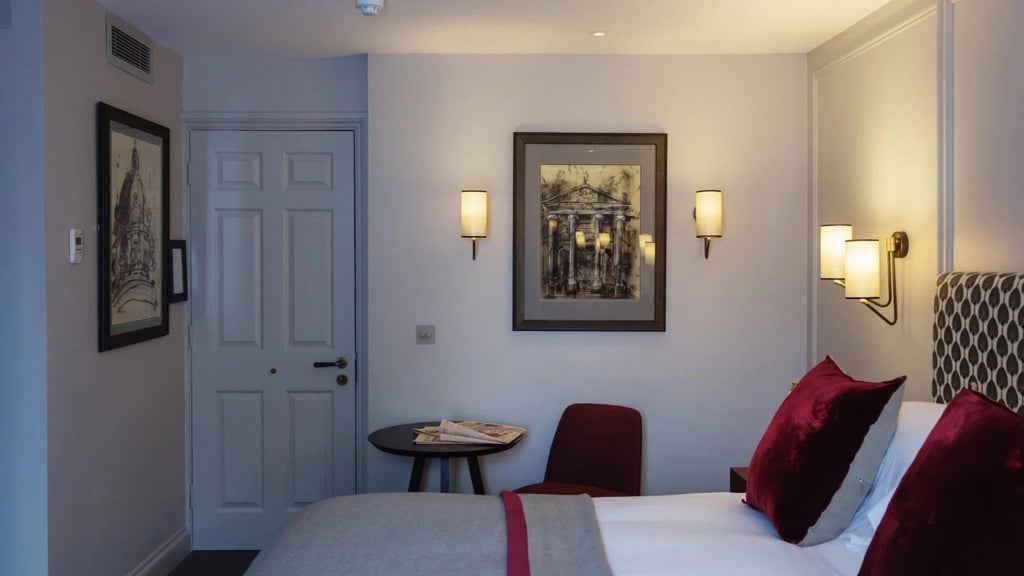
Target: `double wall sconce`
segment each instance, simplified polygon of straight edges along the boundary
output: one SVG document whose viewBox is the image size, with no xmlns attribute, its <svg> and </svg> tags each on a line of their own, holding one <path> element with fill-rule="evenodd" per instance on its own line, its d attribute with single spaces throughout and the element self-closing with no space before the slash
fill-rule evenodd
<svg viewBox="0 0 1024 576">
<path fill-rule="evenodd" d="M 488 210 L 487 203 L 487 192 L 482 190 L 463 190 L 461 194 L 461 237 L 472 239 L 472 248 L 473 260 L 476 260 L 476 246 L 477 239 L 487 237 Z"/>
<path fill-rule="evenodd" d="M 708 259 L 711 238 L 722 238 L 723 207 L 721 190 L 700 190 L 695 193 L 695 203 L 694 216 L 696 223 L 696 238 L 704 238 L 704 258 Z"/>
<path fill-rule="evenodd" d="M 888 277 L 886 302 L 880 302 L 880 266 L 879 251 L 880 241 L 876 239 L 853 239 L 852 225 L 835 224 L 820 226 L 820 279 L 831 280 L 845 288 L 845 298 L 858 300 L 890 326 L 895 325 L 898 319 L 898 306 L 895 259 L 905 257 L 909 249 L 909 239 L 907 233 L 900 231 L 894 232 L 886 241 L 886 257 Z M 892 306 L 893 316 L 891 320 L 880 311 Z"/>
</svg>

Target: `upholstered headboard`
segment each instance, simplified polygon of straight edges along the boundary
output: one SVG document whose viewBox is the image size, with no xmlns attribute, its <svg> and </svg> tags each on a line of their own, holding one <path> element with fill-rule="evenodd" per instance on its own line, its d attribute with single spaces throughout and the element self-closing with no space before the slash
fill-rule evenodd
<svg viewBox="0 0 1024 576">
<path fill-rule="evenodd" d="M 967 388 L 974 389 L 1020 413 L 1024 413 L 1024 274 L 996 273 L 952 272 L 939 275 L 934 303 L 933 352 L 933 372 L 932 395 L 937 402 L 948 403 L 957 392 Z"/>
</svg>

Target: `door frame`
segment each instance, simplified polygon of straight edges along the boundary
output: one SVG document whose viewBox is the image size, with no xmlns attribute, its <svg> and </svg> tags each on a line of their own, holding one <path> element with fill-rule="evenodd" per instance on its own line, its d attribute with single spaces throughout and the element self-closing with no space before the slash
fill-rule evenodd
<svg viewBox="0 0 1024 576">
<path fill-rule="evenodd" d="M 188 263 L 194 262 L 195 245 L 191 241 L 191 213 L 192 185 L 190 173 L 190 154 L 193 131 L 247 130 L 254 131 L 353 131 L 355 162 L 354 170 L 355 268 L 356 283 L 355 290 L 355 426 L 355 473 L 356 493 L 364 492 L 366 483 L 367 442 L 359 441 L 366 437 L 368 404 L 367 377 L 367 357 L 368 323 L 366 306 L 368 285 L 367 278 L 368 168 L 366 132 L 367 118 L 366 113 L 264 113 L 200 112 L 183 114 L 181 148 L 183 192 L 180 212 L 189 250 Z M 191 302 L 187 300 L 185 312 L 185 437 L 185 482 L 186 524 L 189 534 L 189 547 L 190 551 L 193 521 L 192 494 L 193 475 L 192 410 L 192 362 L 191 339 L 192 315 Z"/>
</svg>

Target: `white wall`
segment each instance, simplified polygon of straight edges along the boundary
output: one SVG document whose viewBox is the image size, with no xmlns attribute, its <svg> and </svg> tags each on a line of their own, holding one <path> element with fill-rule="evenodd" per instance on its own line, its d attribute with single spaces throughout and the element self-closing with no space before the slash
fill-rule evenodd
<svg viewBox="0 0 1024 576">
<path fill-rule="evenodd" d="M 363 113 L 367 110 L 366 93 L 366 55 L 359 55 L 329 59 L 306 60 L 205 58 L 191 58 L 186 61 L 184 71 L 184 111 L 189 112 L 226 112 L 233 113 L 256 112 L 334 112 Z"/>
<path fill-rule="evenodd" d="M 489 492 L 540 480 L 554 427 L 564 405 L 582 401 L 620 403 L 637 407 L 645 418 L 646 493 L 726 490 L 729 466 L 744 465 L 790 384 L 806 370 L 806 133 L 805 60 L 803 56 L 492 56 L 370 55 L 369 60 L 369 429 L 405 422 L 450 417 L 476 417 L 523 424 L 531 430 L 521 446 L 482 462 Z M 663 333 L 574 333 L 511 331 L 512 267 L 512 132 L 527 131 L 644 131 L 668 133 L 667 331 Z M 725 192 L 725 238 L 714 242 L 706 262 L 691 219 L 694 190 L 720 186 Z M 478 260 L 471 260 L 469 242 L 459 236 L 459 190 L 478 187 L 490 191 L 490 235 L 480 242 Z M 370 451 L 369 487 L 374 490 L 404 490 L 411 461 Z M 436 346 L 415 346 L 414 325 L 436 324 Z M 469 490 L 465 470 L 459 469 L 460 490 Z M 429 481 L 436 487 L 436 466 Z"/>
<path fill-rule="evenodd" d="M 1024 21 L 1024 3 L 1017 0 L 963 0 L 952 5 L 953 14 L 954 112 L 954 226 L 953 263 L 956 270 L 1024 272 L 1024 225 L 1021 220 L 1024 215 L 1024 165 L 1021 152 L 1024 148 L 1024 63 L 1020 57 L 1024 52 L 1024 38 L 1021 34 L 1021 25 Z"/>
<path fill-rule="evenodd" d="M 1021 272 L 1024 268 L 1024 229 L 1020 216 L 1024 211 L 1024 194 L 1019 193 L 1024 171 L 1019 152 L 1024 146 L 1024 119 L 1019 106 L 1024 97 L 1023 41 L 1018 26 L 1024 19 L 1024 4 L 1017 0 L 900 0 L 894 1 L 808 55 L 810 73 L 820 79 L 817 109 L 818 133 L 818 216 L 823 220 L 862 219 L 871 235 L 899 227 L 911 232 L 911 252 L 901 270 L 902 305 L 911 313 L 894 329 L 883 326 L 855 304 L 836 303 L 836 288 L 817 282 L 817 349 L 820 354 L 837 350 L 852 359 L 849 369 L 879 378 L 902 372 L 910 374 L 908 398 L 931 398 L 931 316 L 935 275 L 944 270 Z M 822 74 L 818 71 L 830 62 L 865 44 L 868 50 Z M 951 55 L 951 80 L 939 74 L 942 54 Z M 895 30 L 896 34 L 881 43 L 871 42 Z M 938 176 L 951 173 L 950 183 L 943 183 Z"/>
<path fill-rule="evenodd" d="M 50 573 L 64 575 L 127 574 L 163 545 L 187 545 L 185 529 L 184 382 L 183 305 L 171 305 L 170 335 L 101 354 L 97 352 L 97 244 L 95 234 L 86 233 L 83 264 L 73 267 L 67 261 L 67 229 L 74 226 L 93 231 L 96 224 L 96 103 L 100 100 L 170 128 L 171 238 L 182 237 L 181 191 L 179 143 L 182 96 L 181 58 L 161 46 L 153 46 L 155 83 L 145 83 L 106 63 L 104 53 L 104 9 L 91 0 L 43 0 L 42 18 L 44 38 L 43 55 L 47 339 Z"/>
<path fill-rule="evenodd" d="M 0 299 L 5 309 L 0 315 L 0 487 L 5 500 L 0 517 L 0 574 L 47 574 L 46 426 L 47 375 L 46 356 L 43 172 L 43 119 L 41 57 L 42 32 L 39 0 L 16 0 L 11 4 L 12 27 L 0 30 L 0 178 L 0 282 Z"/>
<path fill-rule="evenodd" d="M 818 204 L 811 234 L 817 233 L 817 224 L 846 223 L 854 225 L 854 237 L 885 240 L 896 229 L 908 232 L 910 249 L 907 258 L 897 260 L 899 322 L 891 328 L 857 302 L 844 300 L 843 288 L 817 279 L 817 261 L 812 262 L 812 289 L 817 291 L 815 360 L 830 354 L 849 372 L 860 379 L 881 380 L 907 374 L 907 399 L 921 400 L 930 398 L 932 301 L 937 265 L 937 226 L 939 198 L 937 178 L 937 15 L 931 2 L 922 7 L 931 11 L 922 16 L 920 6 L 914 11 L 904 11 L 881 30 L 863 24 L 810 55 L 812 92 L 811 121 L 817 125 L 817 138 L 812 143 L 818 181 L 812 183 Z"/>
</svg>

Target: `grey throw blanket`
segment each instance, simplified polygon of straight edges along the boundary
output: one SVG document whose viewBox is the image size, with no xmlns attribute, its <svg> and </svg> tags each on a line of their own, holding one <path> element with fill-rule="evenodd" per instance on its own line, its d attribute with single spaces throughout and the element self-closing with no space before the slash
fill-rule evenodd
<svg viewBox="0 0 1024 576">
<path fill-rule="evenodd" d="M 416 494 L 388 493 L 336 497 L 316 503 L 304 509 L 273 543 L 259 554 L 245 576 L 462 576 L 506 575 L 506 535 L 504 506 L 499 496 L 421 493 Z M 527 523 L 531 576 L 611 576 L 590 496 L 557 496 L 522 494 L 521 498 Z"/>
</svg>

